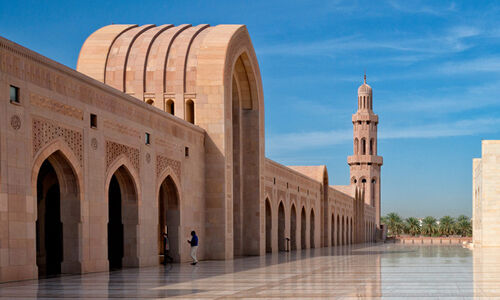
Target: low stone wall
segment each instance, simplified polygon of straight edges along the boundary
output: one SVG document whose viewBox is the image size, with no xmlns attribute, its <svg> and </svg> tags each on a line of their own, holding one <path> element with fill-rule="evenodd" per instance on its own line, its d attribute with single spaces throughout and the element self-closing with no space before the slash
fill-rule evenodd
<svg viewBox="0 0 500 300">
<path fill-rule="evenodd" d="M 393 239 L 394 243 L 405 244 L 427 244 L 438 245 L 463 244 L 464 241 L 470 243 L 473 239 L 470 237 L 397 237 Z"/>
</svg>

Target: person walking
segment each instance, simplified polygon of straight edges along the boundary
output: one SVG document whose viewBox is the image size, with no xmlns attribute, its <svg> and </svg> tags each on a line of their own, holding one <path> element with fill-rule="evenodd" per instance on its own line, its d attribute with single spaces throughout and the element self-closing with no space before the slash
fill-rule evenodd
<svg viewBox="0 0 500 300">
<path fill-rule="evenodd" d="M 193 260 L 194 261 L 190 264 L 192 265 L 196 265 L 198 262 L 196 255 L 197 254 L 198 244 L 198 238 L 194 230 L 191 233 L 191 240 L 186 241 L 191 245 L 191 256 Z"/>
</svg>

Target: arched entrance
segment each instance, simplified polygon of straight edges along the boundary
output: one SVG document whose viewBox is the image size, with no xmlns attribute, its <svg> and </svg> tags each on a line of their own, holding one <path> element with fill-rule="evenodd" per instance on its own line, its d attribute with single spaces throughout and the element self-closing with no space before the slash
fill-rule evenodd
<svg viewBox="0 0 500 300">
<path fill-rule="evenodd" d="M 265 218 L 266 230 L 266 236 L 265 234 L 266 240 L 266 252 L 272 252 L 272 215 L 271 206 L 269 202 L 269 199 L 266 198 L 265 204 L 266 210 Z"/>
<path fill-rule="evenodd" d="M 314 248 L 315 246 L 315 236 L 314 238 L 315 232 L 315 219 L 314 212 L 315 211 L 311 210 L 310 217 L 310 248 Z"/>
<path fill-rule="evenodd" d="M 340 218 L 338 214 L 337 217 L 337 229 L 336 227 L 337 233 L 337 237 L 336 246 L 341 245 L 340 240 L 340 232 L 341 234 L 340 227 Z"/>
<path fill-rule="evenodd" d="M 175 261 L 180 261 L 179 248 L 179 237 L 180 215 L 180 210 L 179 195 L 177 187 L 171 176 L 167 176 L 160 186 L 158 197 L 159 204 L 158 244 L 158 252 L 160 257 L 164 258 L 165 252 L 164 254 L 165 244 L 164 235 L 166 234 L 168 238 L 168 255 Z"/>
<path fill-rule="evenodd" d="M 306 249 L 306 216 L 305 209 L 303 206 L 301 213 L 301 249 Z"/>
<path fill-rule="evenodd" d="M 332 213 L 331 222 L 331 246 L 335 246 L 335 218 L 333 214 Z"/>
<path fill-rule="evenodd" d="M 75 273 L 80 271 L 79 255 L 80 251 L 79 243 L 80 203 L 80 188 L 73 167 L 61 151 L 56 151 L 43 161 L 38 172 L 36 179 L 37 214 L 36 227 L 36 263 L 38 268 L 39 278 L 64 273 Z"/>
<path fill-rule="evenodd" d="M 122 165 L 115 172 L 110 180 L 108 190 L 108 258 L 110 270 L 118 269 L 127 266 L 137 266 L 138 262 L 137 255 L 137 250 L 138 242 L 137 237 L 138 211 L 137 190 L 133 179 L 130 173 L 126 167 Z"/>
<path fill-rule="evenodd" d="M 296 225 L 297 219 L 296 221 L 297 217 L 296 209 L 294 204 L 292 204 L 291 213 L 291 225 L 290 232 L 291 238 L 290 236 L 291 244 L 291 248 L 292 250 L 296 250 L 297 248 L 297 238 L 296 240 L 297 232 L 297 223 Z"/>
<path fill-rule="evenodd" d="M 279 251 L 285 251 L 285 212 L 283 202 L 280 202 L 278 212 L 278 247 Z"/>
<path fill-rule="evenodd" d="M 341 244 L 344 245 L 345 245 L 345 231 L 346 233 L 345 227 L 345 223 L 344 216 L 342 216 L 341 223 L 342 230 L 341 228 L 342 234 L 341 232 L 342 237 L 341 237 L 342 239 Z"/>
<path fill-rule="evenodd" d="M 231 76 L 232 96 L 231 108 L 232 130 L 232 157 L 233 233 L 233 252 L 234 256 L 249 254 L 254 254 L 250 248 L 243 245 L 244 237 L 254 234 L 255 230 L 259 231 L 260 221 L 259 216 L 244 217 L 244 211 L 260 210 L 260 190 L 254 187 L 259 186 L 260 178 L 259 166 L 260 158 L 259 142 L 255 140 L 259 135 L 260 122 L 258 94 L 255 75 L 247 53 L 242 53 L 235 61 Z"/>
<path fill-rule="evenodd" d="M 354 234 L 353 221 L 351 216 L 350 221 L 350 243 L 353 244 Z"/>
</svg>

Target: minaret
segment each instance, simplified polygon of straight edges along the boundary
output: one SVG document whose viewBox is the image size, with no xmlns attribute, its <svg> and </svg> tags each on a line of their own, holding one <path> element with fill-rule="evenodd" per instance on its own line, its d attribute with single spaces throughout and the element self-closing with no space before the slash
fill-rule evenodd
<svg viewBox="0 0 500 300">
<path fill-rule="evenodd" d="M 372 89 L 366 82 L 366 73 L 364 76 L 364 82 L 358 89 L 358 108 L 356 113 L 352 115 L 354 146 L 353 155 L 348 157 L 348 163 L 350 167 L 351 184 L 355 184 L 359 187 L 365 190 L 365 203 L 375 207 L 376 215 L 376 224 L 378 229 L 380 224 L 380 210 L 381 206 L 380 199 L 380 170 L 383 163 L 383 158 L 377 155 L 377 133 L 378 117 L 373 111 L 373 106 Z"/>
</svg>

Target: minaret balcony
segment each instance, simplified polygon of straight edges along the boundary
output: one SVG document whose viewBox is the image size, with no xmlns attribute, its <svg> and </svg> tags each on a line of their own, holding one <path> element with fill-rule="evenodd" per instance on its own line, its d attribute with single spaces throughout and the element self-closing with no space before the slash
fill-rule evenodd
<svg viewBox="0 0 500 300">
<path fill-rule="evenodd" d="M 352 115 L 352 122 L 355 123 L 359 121 L 372 121 L 370 122 L 378 123 L 378 115 L 371 113 L 365 113 L 359 112 L 357 113 Z"/>
<path fill-rule="evenodd" d="M 383 158 L 382 156 L 372 155 L 352 155 L 347 158 L 348 165 L 361 164 L 365 164 L 382 165 L 383 163 Z"/>
</svg>

